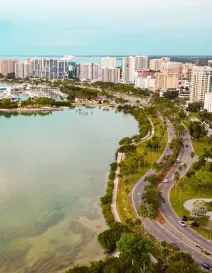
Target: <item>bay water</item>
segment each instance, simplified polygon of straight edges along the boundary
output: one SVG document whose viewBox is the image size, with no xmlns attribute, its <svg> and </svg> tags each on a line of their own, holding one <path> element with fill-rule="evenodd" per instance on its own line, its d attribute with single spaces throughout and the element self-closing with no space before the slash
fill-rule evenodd
<svg viewBox="0 0 212 273">
<path fill-rule="evenodd" d="M 103 257 L 103 251 L 97 240 L 98 234 L 107 228 L 100 206 L 100 197 L 104 194 L 109 170 L 109 165 L 114 159 L 114 155 L 120 139 L 126 136 L 131 136 L 138 132 L 137 123 L 132 116 L 110 110 L 85 108 L 75 108 L 70 110 L 54 112 L 44 116 L 37 115 L 27 116 L 20 115 L 14 116 L 0 116 L 0 273 L 54 273 L 63 272 L 75 264 L 88 264 L 92 260 L 97 260 Z"/>
</svg>

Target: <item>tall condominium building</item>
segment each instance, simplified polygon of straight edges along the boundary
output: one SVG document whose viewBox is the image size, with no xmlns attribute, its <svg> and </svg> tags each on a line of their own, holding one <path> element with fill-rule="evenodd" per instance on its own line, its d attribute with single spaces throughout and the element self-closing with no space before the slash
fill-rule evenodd
<svg viewBox="0 0 212 273">
<path fill-rule="evenodd" d="M 109 82 L 118 83 L 120 82 L 120 69 L 116 68 L 102 68 L 101 71 L 101 81 L 105 82 Z"/>
<path fill-rule="evenodd" d="M 136 71 L 140 71 L 144 69 L 148 69 L 148 56 L 135 56 L 135 69 Z"/>
<path fill-rule="evenodd" d="M 190 98 L 190 102 L 200 101 L 204 102 L 205 97 L 205 93 L 211 93 L 212 91 L 212 68 L 207 66 L 203 67 L 196 66 L 192 68 L 191 79 L 191 87 Z"/>
<path fill-rule="evenodd" d="M 101 68 L 116 68 L 116 58 L 110 57 L 102 57 L 100 60 L 100 64 Z"/>
<path fill-rule="evenodd" d="M 31 60 L 31 73 L 32 77 L 47 78 L 47 79 L 62 78 L 67 78 L 68 76 L 68 70 L 69 62 L 65 60 L 61 60 L 50 58 L 38 58 L 36 57 Z"/>
<path fill-rule="evenodd" d="M 30 78 L 31 76 L 31 63 L 26 61 L 24 63 L 24 78 Z"/>
<path fill-rule="evenodd" d="M 15 73 L 15 64 L 19 62 L 17 59 L 5 59 L 0 61 L 2 62 L 0 63 L 1 67 L 0 70 L 2 74 L 6 76 L 7 74 L 11 73 Z"/>
<path fill-rule="evenodd" d="M 156 90 L 163 90 L 169 88 L 177 88 L 178 86 L 179 79 L 179 75 L 177 74 L 158 73 L 156 73 Z"/>
<path fill-rule="evenodd" d="M 81 63 L 80 66 L 80 72 L 79 77 L 81 81 L 99 81 L 101 78 L 101 74 L 100 65 L 95 63 Z"/>
<path fill-rule="evenodd" d="M 29 62 L 25 61 L 24 63 L 19 63 L 15 64 L 15 77 L 18 78 L 27 78 L 31 77 L 31 64 Z"/>
<path fill-rule="evenodd" d="M 135 57 L 129 56 L 131 57 L 127 57 L 123 58 L 122 71 L 122 79 L 124 83 L 134 83 L 135 77 L 136 77 L 135 64 Z"/>
<path fill-rule="evenodd" d="M 204 110 L 205 108 L 208 112 L 212 112 L 212 92 L 207 92 L 209 93 L 205 93 L 204 106 Z"/>
<path fill-rule="evenodd" d="M 149 65 L 149 69 L 156 71 L 160 70 L 160 68 L 162 61 L 161 59 L 152 59 L 151 61 L 150 59 Z"/>
<path fill-rule="evenodd" d="M 183 66 L 182 63 L 178 62 L 162 62 L 161 64 L 160 71 L 163 73 L 171 73 L 178 74 L 180 77 L 182 74 L 182 70 Z"/>
<path fill-rule="evenodd" d="M 24 64 L 22 63 L 16 63 L 15 66 L 15 77 L 18 78 L 24 78 Z"/>
</svg>

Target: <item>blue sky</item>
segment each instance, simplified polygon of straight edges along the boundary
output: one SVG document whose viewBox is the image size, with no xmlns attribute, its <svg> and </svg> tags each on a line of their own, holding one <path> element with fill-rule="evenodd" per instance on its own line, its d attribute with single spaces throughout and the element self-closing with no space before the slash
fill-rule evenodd
<svg viewBox="0 0 212 273">
<path fill-rule="evenodd" d="M 7 0 L 0 7 L 0 55 L 15 54 L 35 55 L 86 54 L 127 54 L 131 55 L 140 54 L 145 54 L 149 55 L 154 54 L 168 55 L 175 54 L 212 54 L 212 18 L 211 14 L 212 8 L 212 0 L 148 0 L 49 0 Z"/>
</svg>

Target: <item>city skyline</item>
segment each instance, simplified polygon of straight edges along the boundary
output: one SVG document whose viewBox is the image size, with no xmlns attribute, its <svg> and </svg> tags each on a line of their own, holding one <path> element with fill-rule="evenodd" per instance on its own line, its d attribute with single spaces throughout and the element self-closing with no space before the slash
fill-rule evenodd
<svg viewBox="0 0 212 273">
<path fill-rule="evenodd" d="M 23 0 L 17 1 L 13 0 L 9 0 L 0 7 L 1 46 L 0 55 L 52 55 L 69 54 L 78 55 L 83 54 L 94 55 L 183 55 L 211 55 L 210 45 L 212 38 L 207 34 L 211 32 L 212 20 L 209 13 L 212 8 L 212 2 L 209 0 L 204 0 L 204 6 L 198 0 L 181 0 L 176 3 L 165 0 L 160 1 L 152 0 L 150 4 L 143 1 L 118 0 L 114 1 L 110 0 L 101 3 L 101 7 L 97 0 L 86 1 L 82 0 L 72 3 L 66 0 L 56 1 L 29 1 Z"/>
</svg>

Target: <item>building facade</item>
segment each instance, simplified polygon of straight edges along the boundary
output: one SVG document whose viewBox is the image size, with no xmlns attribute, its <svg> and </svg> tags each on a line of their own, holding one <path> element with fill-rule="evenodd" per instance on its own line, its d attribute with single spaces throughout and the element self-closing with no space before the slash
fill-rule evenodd
<svg viewBox="0 0 212 273">
<path fill-rule="evenodd" d="M 135 80 L 135 86 L 136 88 L 149 89 L 154 90 L 155 88 L 155 79 L 151 78 L 151 76 L 146 76 L 148 77 L 136 77 Z"/>
<path fill-rule="evenodd" d="M 82 63 L 81 62 L 80 67 L 79 77 L 81 81 L 97 81 L 101 80 L 101 74 L 100 65 L 95 63 Z"/>
<path fill-rule="evenodd" d="M 116 68 L 102 68 L 101 71 L 101 81 L 104 82 L 108 82 L 119 83 L 120 81 L 120 69 Z"/>
<path fill-rule="evenodd" d="M 15 66 L 15 78 L 24 78 L 24 63 L 16 63 Z"/>
<path fill-rule="evenodd" d="M 212 92 L 207 92 L 209 93 L 205 93 L 204 104 L 204 110 L 205 108 L 208 112 L 212 112 Z"/>
<path fill-rule="evenodd" d="M 68 72 L 69 62 L 66 60 L 61 60 L 50 58 L 36 58 L 36 57 L 31 60 L 31 76 L 34 77 L 44 78 L 48 79 L 61 78 L 68 78 Z"/>
<path fill-rule="evenodd" d="M 144 69 L 146 69 L 144 70 L 148 69 L 148 56 L 135 56 L 135 71 L 140 71 Z"/>
<path fill-rule="evenodd" d="M 15 73 L 15 65 L 20 62 L 16 59 L 3 59 L 5 60 L 1 60 L 0 67 L 1 65 L 0 70 L 1 72 L 0 73 L 2 73 L 5 77 L 7 74 L 14 73 Z"/>
<path fill-rule="evenodd" d="M 191 87 L 190 98 L 190 102 L 200 101 L 204 102 L 206 92 L 207 93 L 211 93 L 212 91 L 212 68 L 210 67 L 201 67 L 195 66 L 197 67 L 193 67 L 191 74 Z"/>
<path fill-rule="evenodd" d="M 149 69 L 153 70 L 154 71 L 159 71 L 160 70 L 161 62 L 162 62 L 161 59 L 152 59 L 151 61 L 150 59 L 149 65 Z"/>
<path fill-rule="evenodd" d="M 102 57 L 100 60 L 100 64 L 101 68 L 116 68 L 116 58 L 110 57 Z"/>
<path fill-rule="evenodd" d="M 158 73 L 156 73 L 156 90 L 163 90 L 169 88 L 177 88 L 178 86 L 179 79 L 179 75 L 177 74 Z"/>
<path fill-rule="evenodd" d="M 183 70 L 183 66 L 182 63 L 178 62 L 162 62 L 161 64 L 160 71 L 163 73 L 169 73 L 178 74 L 181 78 Z"/>
<path fill-rule="evenodd" d="M 127 57 L 123 58 L 122 73 L 122 81 L 125 83 L 134 83 L 135 77 L 136 77 L 135 64 L 135 57 L 129 56 L 131 57 Z"/>
</svg>

